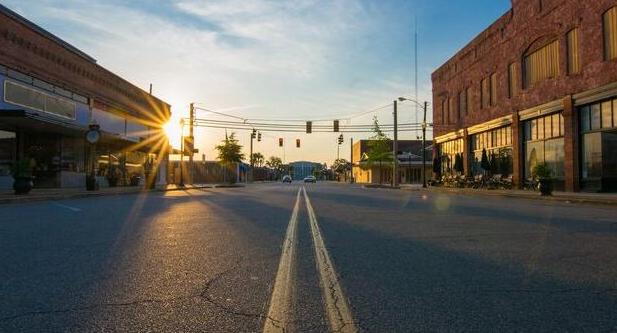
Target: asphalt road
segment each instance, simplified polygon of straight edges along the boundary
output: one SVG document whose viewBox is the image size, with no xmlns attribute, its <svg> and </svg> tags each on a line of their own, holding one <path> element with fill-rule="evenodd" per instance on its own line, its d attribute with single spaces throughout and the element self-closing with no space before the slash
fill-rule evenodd
<svg viewBox="0 0 617 333">
<path fill-rule="evenodd" d="M 430 192 L 371 189 L 339 184 L 255 184 L 244 188 L 196 190 L 31 203 L 0 206 L 0 332 L 297 332 L 552 331 L 617 331 L 617 209 L 612 207 L 493 197 L 452 195 Z"/>
</svg>

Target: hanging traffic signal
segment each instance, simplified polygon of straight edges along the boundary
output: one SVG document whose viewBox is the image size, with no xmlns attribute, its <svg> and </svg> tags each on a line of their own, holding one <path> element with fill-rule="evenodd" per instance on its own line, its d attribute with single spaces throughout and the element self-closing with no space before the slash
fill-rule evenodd
<svg viewBox="0 0 617 333">
<path fill-rule="evenodd" d="M 333 131 L 335 132 L 339 132 L 339 120 L 334 120 L 333 125 Z"/>
<path fill-rule="evenodd" d="M 296 147 L 299 148 L 300 148 L 300 139 L 296 139 Z"/>
<path fill-rule="evenodd" d="M 307 121 L 306 124 L 306 133 L 308 134 L 312 133 L 312 121 Z"/>
<path fill-rule="evenodd" d="M 338 143 L 339 145 L 343 143 L 344 142 L 344 138 L 342 133 L 338 138 Z"/>
<path fill-rule="evenodd" d="M 262 137 L 262 136 L 261 132 L 258 132 L 257 137 L 257 141 L 260 142 Z"/>
<path fill-rule="evenodd" d="M 283 147 L 283 138 L 279 138 L 279 147 Z"/>
</svg>

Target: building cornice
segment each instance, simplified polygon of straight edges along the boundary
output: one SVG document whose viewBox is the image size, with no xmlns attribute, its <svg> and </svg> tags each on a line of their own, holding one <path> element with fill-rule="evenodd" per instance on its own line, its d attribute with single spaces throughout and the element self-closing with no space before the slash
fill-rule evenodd
<svg viewBox="0 0 617 333">
<path fill-rule="evenodd" d="M 461 130 L 454 131 L 434 138 L 434 142 L 439 144 L 448 141 L 460 138 L 462 138 L 464 135 L 465 130 L 463 129 L 459 129 Z"/>
<path fill-rule="evenodd" d="M 540 105 L 524 110 L 518 111 L 519 120 L 522 121 L 529 119 L 538 117 L 552 113 L 558 111 L 563 110 L 563 100 L 559 99 Z"/>
<path fill-rule="evenodd" d="M 573 95 L 574 105 L 577 106 L 588 104 L 596 101 L 612 97 L 617 96 L 617 81 L 612 83 L 583 92 Z"/>
<path fill-rule="evenodd" d="M 472 126 L 467 129 L 469 135 L 478 133 L 505 126 L 512 124 L 512 115 L 507 115 L 502 117 L 498 118 L 479 124 Z"/>
</svg>

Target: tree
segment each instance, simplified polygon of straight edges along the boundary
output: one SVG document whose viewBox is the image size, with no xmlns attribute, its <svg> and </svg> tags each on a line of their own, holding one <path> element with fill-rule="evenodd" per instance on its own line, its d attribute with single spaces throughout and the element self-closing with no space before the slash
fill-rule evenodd
<svg viewBox="0 0 617 333">
<path fill-rule="evenodd" d="M 258 167 L 262 167 L 264 163 L 264 157 L 261 153 L 257 152 L 252 154 L 250 164 L 254 165 Z"/>
<path fill-rule="evenodd" d="M 454 166 L 454 170 L 459 173 L 463 173 L 464 171 L 464 163 L 462 154 L 456 154 L 455 157 Z"/>
<path fill-rule="evenodd" d="M 271 156 L 265 163 L 266 166 L 274 171 L 276 179 L 277 177 L 278 179 L 280 175 L 283 171 L 283 163 L 281 159 L 281 158 L 275 156 Z"/>
<path fill-rule="evenodd" d="M 235 137 L 235 133 L 232 132 L 229 136 L 226 134 L 225 138 L 219 146 L 218 144 L 215 148 L 218 152 L 218 159 L 220 163 L 224 166 L 226 170 L 224 174 L 225 179 L 226 179 L 230 164 L 239 163 L 244 159 L 244 154 L 241 153 L 242 147 L 238 142 L 238 141 Z"/>
<path fill-rule="evenodd" d="M 381 185 L 383 178 L 382 167 L 383 163 L 391 163 L 393 160 L 393 156 L 391 148 L 391 141 L 386 134 L 382 132 L 376 115 L 373 119 L 373 131 L 375 134 L 370 139 L 368 143 L 367 158 L 365 162 L 365 168 L 370 168 L 378 164 L 380 183 Z"/>
<path fill-rule="evenodd" d="M 331 168 L 337 176 L 340 176 L 341 174 L 346 175 L 347 172 L 351 170 L 351 163 L 345 159 L 336 159 L 331 167 Z"/>
<path fill-rule="evenodd" d="M 491 166 L 489 161 L 486 149 L 485 148 L 482 150 L 482 154 L 481 158 L 480 167 L 486 172 L 490 171 Z"/>
</svg>

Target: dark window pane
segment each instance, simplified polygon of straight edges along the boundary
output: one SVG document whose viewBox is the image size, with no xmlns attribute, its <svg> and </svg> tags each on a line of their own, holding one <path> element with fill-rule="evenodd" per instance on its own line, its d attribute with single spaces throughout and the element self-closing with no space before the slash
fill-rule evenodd
<svg viewBox="0 0 617 333">
<path fill-rule="evenodd" d="M 580 126 L 582 131 L 588 131 L 591 129 L 590 126 L 590 110 L 589 106 L 585 106 L 585 107 L 580 108 L 581 125 Z"/>
<path fill-rule="evenodd" d="M 590 108 L 591 128 L 592 130 L 596 130 L 601 128 L 601 109 L 600 104 L 592 104 Z"/>
</svg>

